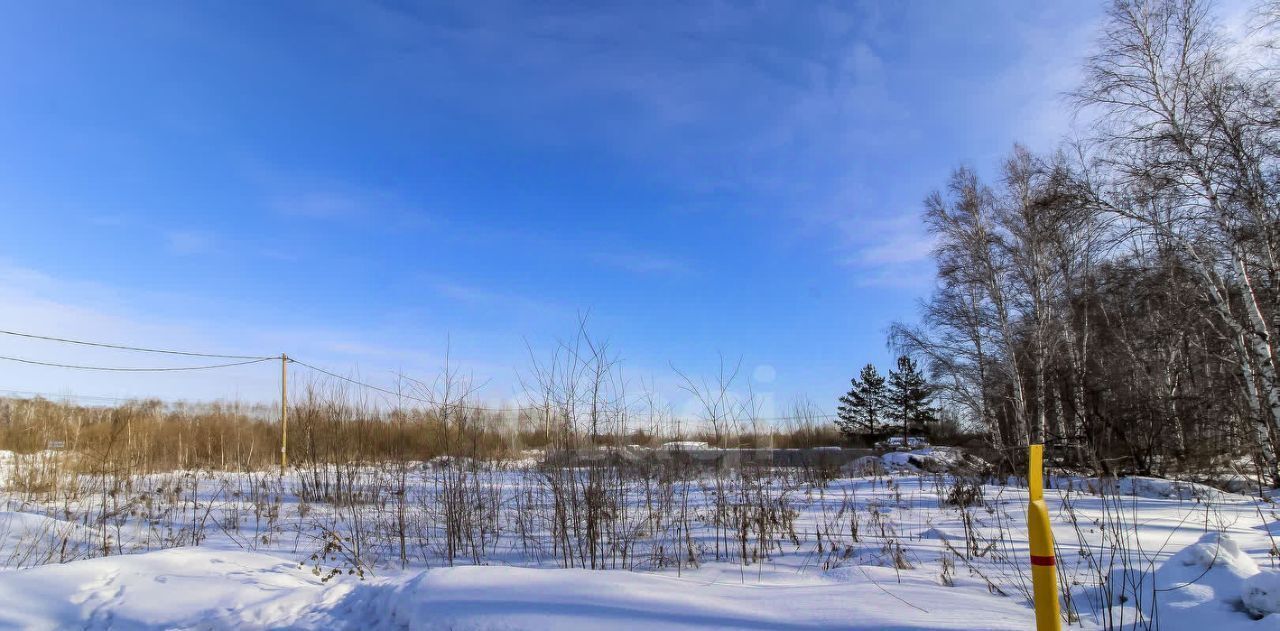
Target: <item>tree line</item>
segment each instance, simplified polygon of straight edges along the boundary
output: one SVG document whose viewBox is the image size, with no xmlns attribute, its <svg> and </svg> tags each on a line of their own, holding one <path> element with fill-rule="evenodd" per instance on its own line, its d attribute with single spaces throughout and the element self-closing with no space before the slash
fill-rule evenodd
<svg viewBox="0 0 1280 631">
<path fill-rule="evenodd" d="M 1084 62 L 1083 83 L 1069 97 L 1090 123 L 1086 138 L 1064 141 L 1058 150 L 1042 155 L 1016 145 L 992 179 L 964 166 L 924 201 L 924 218 L 935 241 L 936 287 L 916 323 L 896 323 L 890 331 L 890 345 L 923 361 L 942 403 L 985 432 L 994 446 L 1008 450 L 1039 441 L 1058 447 L 1060 456 L 1102 471 L 1121 469 L 1145 473 L 1202 470 L 1249 460 L 1273 484 L 1280 484 L 1276 453 L 1280 427 L 1280 381 L 1275 360 L 1280 320 L 1280 101 L 1276 38 L 1280 2 L 1260 6 L 1245 41 L 1234 41 L 1217 20 L 1213 5 L 1199 0 L 1116 0 L 1109 8 L 1094 51 Z"/>
</svg>

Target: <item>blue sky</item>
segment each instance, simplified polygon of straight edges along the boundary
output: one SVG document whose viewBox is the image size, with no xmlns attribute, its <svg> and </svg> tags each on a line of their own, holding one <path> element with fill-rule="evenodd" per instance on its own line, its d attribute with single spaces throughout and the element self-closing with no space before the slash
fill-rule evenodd
<svg viewBox="0 0 1280 631">
<path fill-rule="evenodd" d="M 88 339 L 254 354 L 284 352 L 381 383 L 391 369 L 430 376 L 446 350 L 485 383 L 485 399 L 511 398 L 528 356 L 573 333 L 578 314 L 589 311 L 591 330 L 618 351 L 631 374 L 678 398 L 671 366 L 697 376 L 713 370 L 720 354 L 741 363 L 778 406 L 803 393 L 829 409 L 862 363 L 889 364 L 883 332 L 893 319 L 910 319 L 930 286 L 929 244 L 917 218 L 923 197 L 961 163 L 989 171 L 1015 141 L 1048 149 L 1072 124 L 1060 92 L 1071 88 L 1101 11 L 1098 3 L 980 2 L 592 4 L 467 2 L 418 6 L 402 3 L 5 3 L 0 9 L 0 218 L 0 328 Z M 276 375 L 259 367 L 183 376 L 104 375 L 0 364 L 0 389 L 114 396 L 269 400 Z M 152 365 L 158 359 L 0 338 L 0 355 L 119 365 Z"/>
</svg>

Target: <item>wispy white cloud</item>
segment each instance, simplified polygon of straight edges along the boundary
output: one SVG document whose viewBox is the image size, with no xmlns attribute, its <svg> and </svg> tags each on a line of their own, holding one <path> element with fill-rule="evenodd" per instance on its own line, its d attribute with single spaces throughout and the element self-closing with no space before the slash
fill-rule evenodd
<svg viewBox="0 0 1280 631">
<path fill-rule="evenodd" d="M 247 177 L 258 185 L 264 209 L 285 217 L 325 221 L 359 223 L 371 226 L 384 226 L 398 229 L 427 227 L 434 219 L 422 206 L 392 187 L 373 186 L 343 178 L 309 173 L 284 165 L 255 162 L 247 167 Z"/>
<path fill-rule="evenodd" d="M 521 293 L 504 289 L 494 289 L 460 282 L 440 277 L 427 277 L 424 282 L 437 294 L 456 303 L 482 308 L 525 313 L 558 314 L 567 311 L 557 304 L 547 299 L 531 297 Z"/>
<path fill-rule="evenodd" d="M 443 353 L 407 331 L 369 323 L 353 328 L 313 325 L 303 322 L 247 321 L 212 312 L 200 317 L 189 314 L 158 314 L 153 303 L 171 298 L 98 283 L 56 277 L 42 272 L 0 261 L 0 329 L 57 337 L 167 349 L 243 355 L 274 355 L 282 352 L 341 374 L 360 374 L 385 387 L 398 370 L 424 379 L 438 368 Z M 207 371 L 160 373 L 90 372 L 64 368 L 36 366 L 0 359 L 0 383 L 14 391 L 130 398 L 143 397 L 193 401 L 234 400 L 263 404 L 279 397 L 279 365 L 258 364 Z M 174 367 L 218 363 L 217 359 L 187 358 L 63 344 L 0 334 L 0 356 L 78 365 L 126 367 Z M 300 367 L 291 372 L 299 384 L 320 377 Z M 469 366 L 497 370 L 499 366 L 458 359 Z M 436 347 L 448 339 L 442 334 Z"/>
<path fill-rule="evenodd" d="M 670 256 L 656 252 L 631 249 L 618 249 L 620 250 L 599 251 L 589 254 L 589 258 L 598 263 L 618 268 L 631 273 L 648 275 L 657 274 L 666 274 L 677 275 L 690 273 L 692 269 L 686 262 Z"/>
<path fill-rule="evenodd" d="M 976 100 L 980 107 L 992 112 L 1003 111 L 1009 113 L 1004 117 L 982 121 L 983 125 L 998 133 L 1010 143 L 1019 142 L 1037 151 L 1051 151 L 1067 136 L 1078 132 L 1087 125 L 1088 120 L 1077 120 L 1077 112 L 1069 97 L 1083 79 L 1083 65 L 1091 51 L 1102 26 L 1102 16 L 1076 21 L 1054 19 L 1058 12 L 1057 8 L 1050 7 L 1036 19 L 1025 19 L 1015 22 L 1010 32 L 1020 52 L 1015 62 L 1002 69 Z M 962 156 L 967 159 L 984 158 L 988 156 Z"/>
<path fill-rule="evenodd" d="M 921 266 L 913 265 L 889 265 L 861 270 L 854 278 L 854 284 L 860 287 L 878 288 L 909 291 L 919 293 L 926 291 L 933 286 L 935 277 L 931 270 Z"/>
<path fill-rule="evenodd" d="M 896 235 L 885 235 L 887 241 L 877 245 L 870 245 L 861 249 L 856 256 L 856 263 L 864 265 L 878 266 L 920 262 L 927 259 L 932 246 L 933 240 L 927 237 L 921 237 L 914 234 L 898 234 Z"/>
<path fill-rule="evenodd" d="M 634 245 L 621 235 L 578 230 L 573 240 L 550 232 L 544 227 L 511 227 L 486 224 L 473 218 L 459 219 L 441 218 L 438 225 L 453 239 L 464 239 L 488 245 L 500 244 L 517 245 L 524 251 L 537 253 L 541 256 L 560 258 L 582 263 L 607 267 L 638 275 L 683 275 L 696 273 L 696 265 L 690 260 L 646 245 Z"/>
<path fill-rule="evenodd" d="M 870 125 L 860 117 L 872 112 L 902 119 L 888 85 L 889 73 L 869 34 L 876 29 L 878 8 L 857 5 L 823 6 L 800 12 L 787 5 L 689 5 L 654 11 L 650 6 L 568 9 L 529 5 L 475 3 L 457 8 L 449 20 L 439 20 L 426 11 L 367 6 L 355 11 L 343 10 L 345 20 L 382 45 L 371 53 L 382 72 L 411 73 L 419 84 L 425 71 L 432 93 L 470 99 L 470 114 L 488 117 L 522 139 L 556 145 L 588 135 L 611 151 L 643 163 L 650 172 L 691 191 L 753 190 L 761 186 L 791 186 L 796 180 L 775 174 L 777 164 L 803 165 L 842 146 L 855 132 L 863 137 L 889 133 L 884 124 Z M 519 99 L 501 98 L 509 90 L 521 94 Z M 624 114 L 628 124 L 618 126 L 619 114 Z"/>
<path fill-rule="evenodd" d="M 857 284 L 864 286 L 889 287 L 916 290 L 929 286 L 933 273 L 932 252 L 937 239 L 928 233 L 917 213 L 905 212 L 894 217 L 846 218 L 838 223 L 842 238 L 844 252 L 840 262 L 854 271 Z"/>
<path fill-rule="evenodd" d="M 273 194 L 268 197 L 267 206 L 280 214 L 292 217 L 318 220 L 355 221 L 398 228 L 421 228 L 430 225 L 431 221 L 429 214 L 390 191 L 364 191 L 351 188 L 351 190 L 315 189 Z"/>
<path fill-rule="evenodd" d="M 329 219 L 367 217 L 378 206 L 377 202 L 370 204 L 368 199 L 358 199 L 350 195 L 327 191 L 311 191 L 290 195 L 277 195 L 270 200 L 270 206 L 275 210 L 285 215 L 317 219 Z"/>
<path fill-rule="evenodd" d="M 124 215 L 118 214 L 97 214 L 88 218 L 89 223 L 96 226 L 111 228 L 120 227 L 128 225 L 129 221 Z"/>
<path fill-rule="evenodd" d="M 165 250 L 172 254 L 183 256 L 199 255 L 212 253 L 216 251 L 218 242 L 216 237 L 212 232 L 197 230 L 179 230 L 166 232 L 164 236 Z"/>
<path fill-rule="evenodd" d="M 729 195 L 744 201 L 734 212 L 788 214 L 807 240 L 837 251 L 835 262 L 850 262 L 840 223 L 850 216 L 864 218 L 924 196 L 928 185 L 874 179 L 882 173 L 899 174 L 884 161 L 913 164 L 901 147 L 928 147 L 939 125 L 953 124 L 999 140 L 1000 149 L 1019 139 L 1044 149 L 1070 127 L 1070 112 L 1059 95 L 1070 87 L 1094 25 L 1064 20 L 1072 11 L 1050 7 L 1002 11 L 989 25 L 1014 44 L 988 47 L 953 37 L 956 25 L 972 25 L 984 8 L 859 4 L 825 5 L 798 12 L 788 5 L 694 5 L 659 11 L 613 7 L 580 10 L 500 3 L 467 4 L 443 20 L 430 11 L 380 6 L 337 7 L 357 32 L 377 43 L 368 54 L 380 74 L 430 87 L 430 98 L 465 103 L 469 115 L 488 121 L 520 142 L 598 144 L 693 200 Z M 639 274 L 677 274 L 690 272 L 690 263 L 659 253 L 608 252 L 585 254 L 593 262 Z M 366 198 L 311 192 L 276 200 L 276 208 L 317 217 L 349 216 L 368 205 Z M 922 43 L 946 33 L 946 46 L 969 46 L 954 55 L 973 57 L 971 80 L 983 79 L 982 90 L 931 70 L 946 51 L 904 43 L 899 37 L 906 28 Z M 859 265 L 887 264 L 888 259 L 919 259 L 928 249 L 924 240 L 907 236 L 857 247 Z M 876 204 L 845 204 L 840 179 L 857 178 L 861 187 L 878 189 Z M 956 154 L 953 161 L 986 160 L 992 156 Z"/>
<path fill-rule="evenodd" d="M 57 278 L 41 272 L 0 262 L 0 300 L 6 307 L 0 315 L 0 328 L 33 334 L 149 347 L 236 354 L 255 352 L 245 341 L 245 332 L 220 329 L 214 325 L 154 316 L 136 304 L 137 296 L 103 284 Z M 157 397 L 189 400 L 242 399 L 253 402 L 270 400 L 278 387 L 275 375 L 257 365 L 210 371 L 167 373 L 92 372 L 0 361 L 0 381 L 13 390 L 59 394 L 100 395 L 115 397 Z M 148 367 L 198 365 L 199 361 L 185 358 L 88 347 L 0 335 L 0 355 L 55 363 L 125 367 Z"/>
</svg>

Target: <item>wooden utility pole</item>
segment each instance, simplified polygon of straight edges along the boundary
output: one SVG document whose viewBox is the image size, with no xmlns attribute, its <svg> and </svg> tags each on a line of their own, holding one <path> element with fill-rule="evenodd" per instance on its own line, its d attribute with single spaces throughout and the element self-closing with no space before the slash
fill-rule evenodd
<svg viewBox="0 0 1280 631">
<path fill-rule="evenodd" d="M 283 477 L 288 464 L 287 453 L 287 369 L 288 358 L 286 354 L 282 353 L 280 357 L 281 363 L 281 435 L 280 462 L 280 473 Z"/>
</svg>

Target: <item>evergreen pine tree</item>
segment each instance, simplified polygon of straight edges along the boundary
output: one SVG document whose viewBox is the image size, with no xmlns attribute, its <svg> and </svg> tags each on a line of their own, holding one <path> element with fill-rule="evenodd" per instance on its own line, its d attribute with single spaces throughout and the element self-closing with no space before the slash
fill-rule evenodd
<svg viewBox="0 0 1280 631">
<path fill-rule="evenodd" d="M 851 388 L 848 393 L 840 398 L 840 404 L 836 423 L 844 434 L 851 437 L 861 432 L 874 433 L 878 422 L 883 420 L 885 407 L 887 403 L 885 381 L 872 364 L 867 364 L 861 371 L 860 376 L 851 380 Z"/>
<path fill-rule="evenodd" d="M 933 390 L 910 357 L 902 356 L 897 360 L 897 370 L 891 370 L 889 374 L 887 393 L 888 410 L 887 415 L 901 425 L 904 444 L 912 429 L 920 433 L 937 419 L 937 410 L 929 405 L 934 395 Z"/>
</svg>

